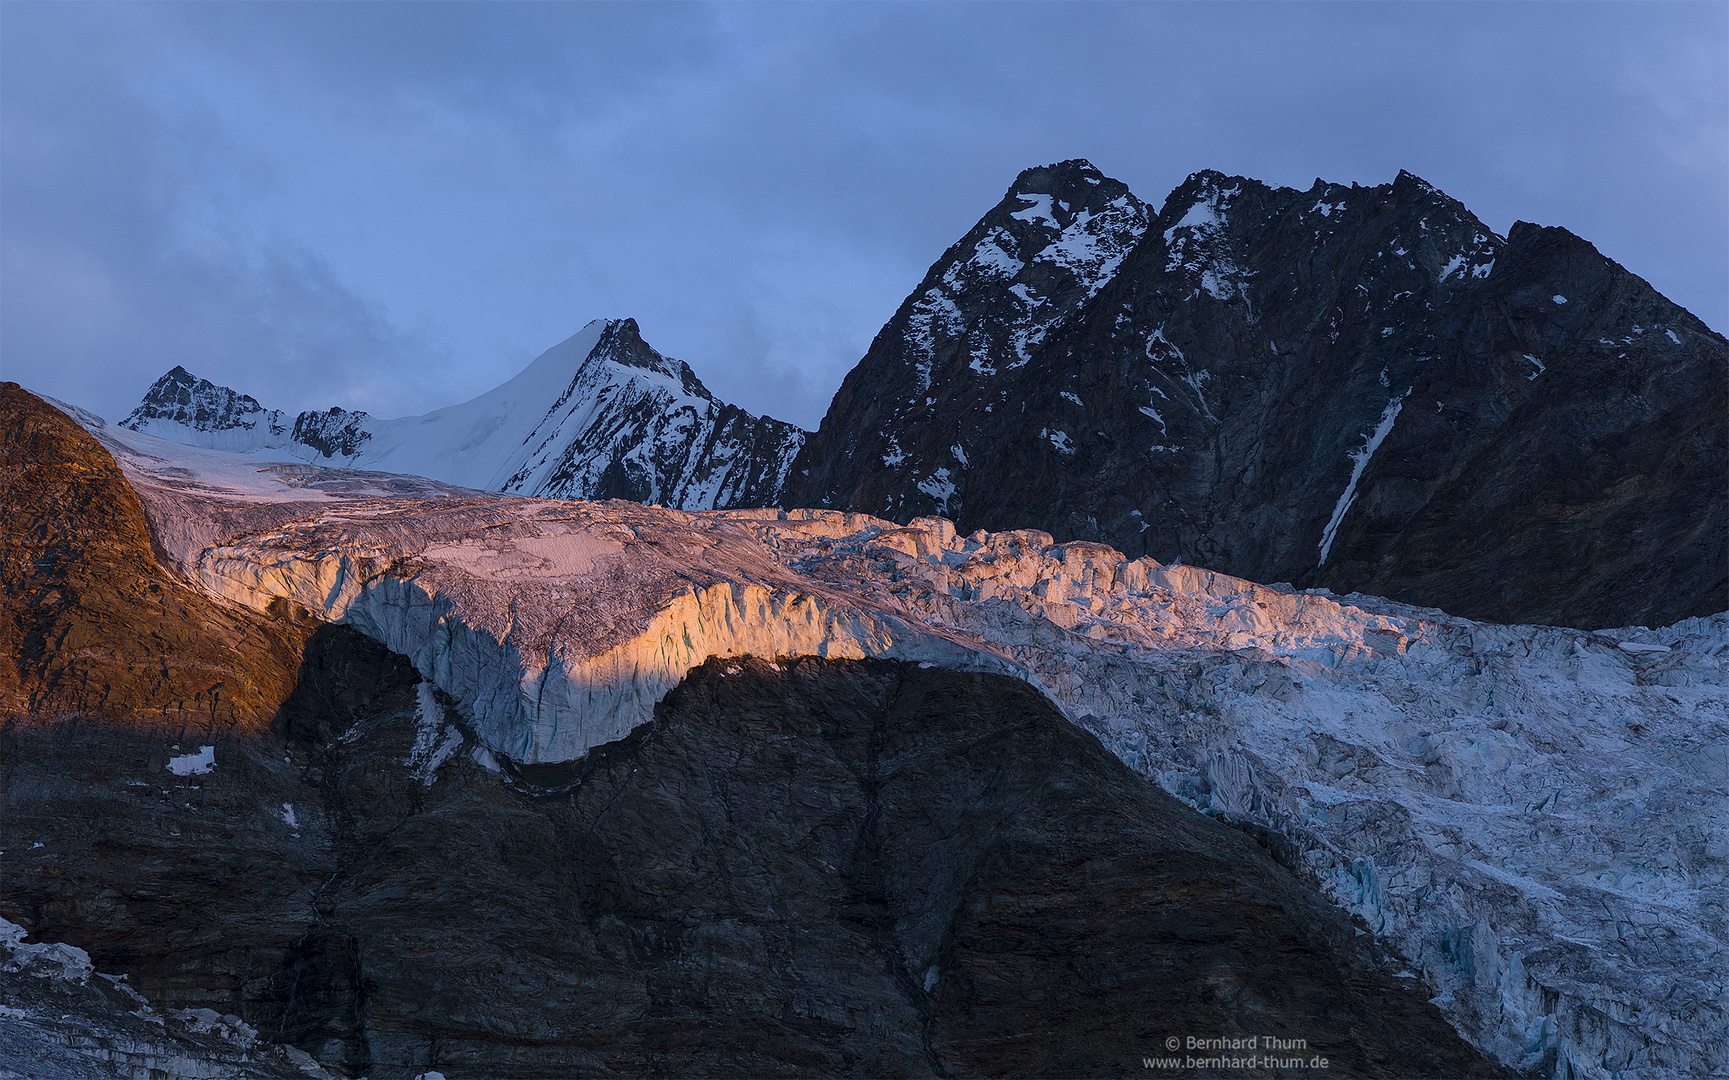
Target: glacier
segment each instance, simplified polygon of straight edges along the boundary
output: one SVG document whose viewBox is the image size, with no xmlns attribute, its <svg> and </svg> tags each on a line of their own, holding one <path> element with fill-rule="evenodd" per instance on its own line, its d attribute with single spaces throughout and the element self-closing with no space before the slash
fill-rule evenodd
<svg viewBox="0 0 1729 1080">
<path fill-rule="evenodd" d="M 518 763 L 569 761 L 651 719 L 656 700 L 712 655 L 883 657 L 1011 674 L 1035 686 L 1133 768 L 1198 810 L 1250 831 L 1408 960 L 1461 1034 L 1511 1067 L 1562 1077 L 1635 1078 L 1729 1071 L 1725 986 L 1729 851 L 1729 612 L 1655 628 L 1578 629 L 1481 623 L 1373 597 L 1266 585 L 1026 530 L 961 536 L 941 517 L 900 525 L 865 515 L 821 510 L 681 511 L 621 502 L 582 502 L 485 493 L 406 476 L 317 468 L 168 443 L 68 408 L 116 457 L 141 498 L 166 558 L 212 594 L 264 611 L 287 606 L 354 627 L 408 657 L 494 757 Z"/>
</svg>

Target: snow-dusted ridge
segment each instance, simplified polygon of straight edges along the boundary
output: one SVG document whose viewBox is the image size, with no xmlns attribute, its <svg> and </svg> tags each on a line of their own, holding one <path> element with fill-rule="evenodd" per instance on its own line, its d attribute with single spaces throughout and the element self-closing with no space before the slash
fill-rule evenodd
<svg viewBox="0 0 1729 1080">
<path fill-rule="evenodd" d="M 1729 612 L 1664 628 L 1597 631 L 1483 624 L 1369 597 L 1296 592 L 1023 531 L 960 537 L 940 518 L 906 525 L 832 511 L 687 513 L 651 507 L 514 498 L 392 477 L 280 465 L 169 444 L 81 417 L 126 469 L 170 558 L 213 592 L 260 609 L 287 601 L 364 631 L 402 654 L 454 701 L 490 752 L 522 762 L 567 760 L 650 719 L 657 698 L 709 655 L 882 656 L 1010 673 L 1030 681 L 1134 768 L 1200 810 L 1284 836 L 1296 865 L 1419 967 L 1459 1030 L 1509 1065 L 1560 1075 L 1640 1078 L 1729 1071 L 1729 693 Z"/>
<path fill-rule="evenodd" d="M 422 476 L 463 487 L 558 498 L 618 497 L 691 509 L 770 503 L 806 436 L 795 426 L 748 413 L 715 399 L 685 363 L 665 356 L 643 342 L 634 320 L 594 320 L 576 334 L 541 354 L 514 378 L 471 400 L 420 416 L 386 420 L 336 408 L 288 416 L 176 368 L 157 382 L 122 427 L 181 443 L 280 460 Z"/>
</svg>

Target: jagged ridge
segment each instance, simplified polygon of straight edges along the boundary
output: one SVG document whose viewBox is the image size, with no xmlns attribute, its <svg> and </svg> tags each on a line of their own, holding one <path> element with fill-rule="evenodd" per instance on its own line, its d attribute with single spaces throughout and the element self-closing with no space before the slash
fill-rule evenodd
<svg viewBox="0 0 1729 1080">
<path fill-rule="evenodd" d="M 419 417 L 385 420 L 338 408 L 301 412 L 290 424 L 280 411 L 266 410 L 253 399 L 176 369 L 159 379 L 122 427 L 189 444 L 278 458 L 416 475 L 484 490 L 563 498 L 621 498 L 693 509 L 774 504 L 806 433 L 791 424 L 751 414 L 715 398 L 685 363 L 662 355 L 643 341 L 635 320 L 594 321 L 578 334 L 543 354 L 513 379 L 476 399 Z"/>
<path fill-rule="evenodd" d="M 1023 172 L 1002 202 L 938 261 L 852 371 L 792 471 L 783 505 L 840 507 L 900 519 L 943 512 L 965 528 L 1035 528 L 1262 580 L 1372 592 L 1480 618 L 1593 627 L 1633 621 L 1656 625 L 1729 608 L 1729 356 L 1729 342 L 1570 233 L 1519 223 L 1502 239 L 1456 201 L 1409 173 L 1374 188 L 1317 183 L 1305 192 L 1207 171 L 1190 176 L 1142 229 L 1126 191 L 1083 161 Z M 1099 275 L 1043 292 L 1016 281 L 1039 265 L 1016 235 L 1010 276 L 996 244 L 1028 217 L 1096 203 L 1108 194 L 1125 208 L 1111 242 L 1130 249 L 1099 264 Z"/>
</svg>

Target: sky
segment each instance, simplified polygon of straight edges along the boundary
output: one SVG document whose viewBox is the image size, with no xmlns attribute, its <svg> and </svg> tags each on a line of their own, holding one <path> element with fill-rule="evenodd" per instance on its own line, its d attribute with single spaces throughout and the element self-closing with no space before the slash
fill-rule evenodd
<svg viewBox="0 0 1729 1080">
<path fill-rule="evenodd" d="M 1729 329 L 1729 3 L 967 4 L 48 4 L 0 3 L 0 377 L 117 419 L 175 364 L 288 411 L 341 405 L 388 417 L 418 414 L 486 391 L 595 317 L 635 317 L 651 345 L 688 362 L 720 398 L 814 428 L 841 380 L 929 265 L 1000 199 L 1021 168 L 1084 156 L 1155 206 L 1191 172 L 1211 168 L 1304 189 L 1315 180 L 1380 184 L 1407 168 L 1457 198 L 1501 234 L 1517 219 L 1570 228 L 1720 331 Z"/>
</svg>

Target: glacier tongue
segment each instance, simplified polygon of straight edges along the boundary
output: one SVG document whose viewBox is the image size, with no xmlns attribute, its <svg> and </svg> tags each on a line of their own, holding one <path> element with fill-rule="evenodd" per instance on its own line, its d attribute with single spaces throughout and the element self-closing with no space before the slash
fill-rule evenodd
<svg viewBox="0 0 1729 1080">
<path fill-rule="evenodd" d="M 492 752 L 524 763 L 568 760 L 649 720 L 658 698 L 708 655 L 883 656 L 1014 673 L 1036 685 L 1135 769 L 1202 811 L 1252 829 L 1418 967 L 1461 1032 L 1511 1066 L 1573 1077 L 1704 1075 L 1729 1069 L 1725 990 L 1729 847 L 1729 612 L 1664 628 L 1597 631 L 1478 623 L 1370 597 L 1295 592 L 1023 531 L 958 537 L 945 519 L 916 519 L 908 526 L 833 510 L 689 513 L 618 503 L 598 504 L 498 496 L 385 476 L 270 465 L 109 428 L 85 414 L 81 419 L 111 448 L 140 494 L 167 555 L 212 591 L 260 609 L 290 603 L 358 628 L 405 655 L 448 696 Z"/>
</svg>

